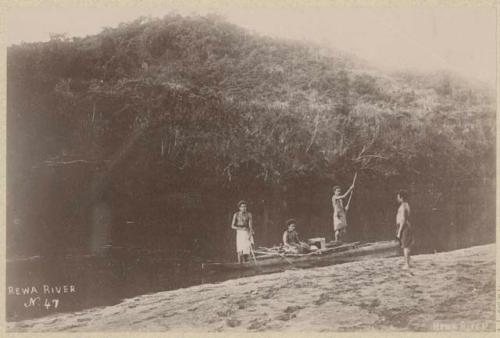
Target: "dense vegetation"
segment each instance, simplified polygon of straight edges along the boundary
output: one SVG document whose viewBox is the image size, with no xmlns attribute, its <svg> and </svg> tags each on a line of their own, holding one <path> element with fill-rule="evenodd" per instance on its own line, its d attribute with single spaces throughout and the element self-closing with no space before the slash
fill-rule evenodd
<svg viewBox="0 0 500 338">
<path fill-rule="evenodd" d="M 234 249 L 234 235 L 227 223 L 238 199 L 247 199 L 255 215 L 258 245 L 278 243 L 284 219 L 293 216 L 299 219 L 299 231 L 305 236 L 332 236 L 330 196 L 333 183 L 347 187 L 357 170 L 359 177 L 350 212 L 351 239 L 385 239 L 394 237 L 395 190 L 409 188 L 421 248 L 437 250 L 494 240 L 495 122 L 495 98 L 491 89 L 464 80 L 451 73 L 417 74 L 406 73 L 384 74 L 347 55 L 315 46 L 254 35 L 217 17 L 185 17 L 171 15 L 161 19 L 139 19 L 82 39 L 54 35 L 49 42 L 15 45 L 8 48 L 8 254 L 52 253 L 96 250 L 106 243 L 171 250 L 171 254 L 207 255 L 230 254 Z"/>
</svg>

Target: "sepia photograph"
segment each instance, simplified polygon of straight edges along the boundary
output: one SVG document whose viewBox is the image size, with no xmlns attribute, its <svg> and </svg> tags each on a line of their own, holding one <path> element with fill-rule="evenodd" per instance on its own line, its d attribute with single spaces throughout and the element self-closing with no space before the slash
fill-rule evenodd
<svg viewBox="0 0 500 338">
<path fill-rule="evenodd" d="M 53 5 L 11 6 L 5 9 L 6 79 L 6 138 L 5 325 L 7 333 L 73 332 L 257 333 L 312 332 L 496 332 L 496 204 L 497 10 L 496 5 L 468 6 L 347 7 L 319 1 L 277 4 L 165 2 L 161 6 L 131 5 L 90 7 Z"/>
</svg>

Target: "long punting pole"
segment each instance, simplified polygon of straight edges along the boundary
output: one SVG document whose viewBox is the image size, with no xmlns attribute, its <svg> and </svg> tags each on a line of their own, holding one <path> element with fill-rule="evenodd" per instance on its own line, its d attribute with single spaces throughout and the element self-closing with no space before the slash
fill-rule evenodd
<svg viewBox="0 0 500 338">
<path fill-rule="evenodd" d="M 346 209 L 346 213 L 349 208 L 351 200 L 353 194 L 353 190 L 351 190 L 350 196 L 348 200 L 348 202 L 346 207 L 347 211 Z M 357 172 L 356 171 L 354 177 L 353 181 L 352 186 L 354 186 L 357 176 Z"/>
</svg>

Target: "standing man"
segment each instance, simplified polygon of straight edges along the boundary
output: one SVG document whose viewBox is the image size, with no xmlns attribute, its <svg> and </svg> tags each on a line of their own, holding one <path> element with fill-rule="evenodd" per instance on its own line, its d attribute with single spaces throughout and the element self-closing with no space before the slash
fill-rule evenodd
<svg viewBox="0 0 500 338">
<path fill-rule="evenodd" d="M 411 248 L 414 243 L 413 233 L 409 219 L 410 215 L 410 207 L 407 200 L 408 196 L 406 190 L 400 190 L 397 194 L 397 200 L 400 205 L 399 206 L 396 217 L 396 221 L 398 229 L 397 232 L 397 238 L 404 253 L 405 260 L 405 264 L 404 268 L 407 269 L 411 268 L 410 261 Z"/>
<path fill-rule="evenodd" d="M 344 194 L 341 194 L 341 190 L 340 186 L 333 186 L 334 195 L 332 196 L 333 216 L 333 220 L 335 241 L 337 242 L 341 240 L 341 236 L 346 232 L 347 225 L 346 214 L 346 209 L 344 208 L 343 199 L 348 196 L 349 193 L 353 190 L 354 186 L 354 181 L 353 183 Z"/>
<path fill-rule="evenodd" d="M 247 211 L 247 205 L 246 201 L 241 200 L 238 204 L 239 212 L 234 213 L 231 225 L 231 228 L 236 230 L 236 243 L 238 262 L 240 263 L 248 260 L 251 253 L 253 242 L 253 236 L 254 232 L 253 229 L 252 214 Z"/>
</svg>

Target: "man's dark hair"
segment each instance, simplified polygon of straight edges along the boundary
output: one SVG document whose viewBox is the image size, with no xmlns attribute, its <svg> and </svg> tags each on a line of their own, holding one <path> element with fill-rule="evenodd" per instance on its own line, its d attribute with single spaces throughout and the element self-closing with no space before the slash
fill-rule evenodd
<svg viewBox="0 0 500 338">
<path fill-rule="evenodd" d="M 402 199 L 406 201 L 408 197 L 408 193 L 407 190 L 402 189 L 397 192 L 397 193 Z"/>
</svg>

